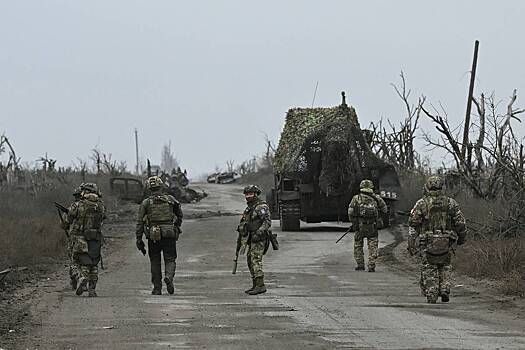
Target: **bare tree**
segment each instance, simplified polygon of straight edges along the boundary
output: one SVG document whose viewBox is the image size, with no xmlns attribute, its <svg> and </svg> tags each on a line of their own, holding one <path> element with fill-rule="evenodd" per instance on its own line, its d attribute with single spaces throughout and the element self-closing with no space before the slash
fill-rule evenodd
<svg viewBox="0 0 525 350">
<path fill-rule="evenodd" d="M 234 160 L 227 160 L 226 163 L 227 167 L 227 171 L 229 172 L 233 172 L 234 170 Z"/>
<path fill-rule="evenodd" d="M 42 170 L 45 172 L 50 172 L 55 171 L 55 167 L 57 160 L 55 159 L 50 158 L 47 153 L 43 156 L 38 158 L 37 161 L 42 163 Z"/>
<path fill-rule="evenodd" d="M 120 175 L 126 171 L 127 166 L 126 162 L 122 161 L 118 162 L 118 161 L 112 159 L 112 154 L 102 154 L 102 164 L 106 172 L 112 176 L 116 176 Z"/>
<path fill-rule="evenodd" d="M 371 147 L 379 157 L 390 162 L 399 169 L 407 169 L 411 170 L 415 168 L 418 158 L 418 154 L 415 150 L 414 146 L 414 142 L 419 125 L 419 121 L 423 105 L 425 102 L 425 97 L 419 97 L 417 104 L 410 103 L 411 90 L 407 88 L 404 73 L 400 72 L 401 85 L 391 84 L 396 93 L 403 102 L 406 112 L 403 122 L 401 122 L 397 128 L 390 120 L 387 120 L 388 128 L 384 126 L 382 118 L 377 124 L 371 123 L 370 128 L 372 133 L 371 138 Z"/>
<path fill-rule="evenodd" d="M 424 137 L 428 145 L 443 150 L 454 159 L 457 170 L 461 177 L 469 186 L 476 196 L 483 198 L 495 198 L 509 181 L 515 186 L 522 189 L 523 179 L 523 140 L 518 139 L 514 133 L 511 122 L 516 121 L 521 122 L 517 115 L 525 111 L 521 109 L 513 109 L 517 97 L 515 89 L 506 108 L 506 113 L 502 115 L 498 114 L 494 94 L 486 98 L 483 93 L 479 100 L 473 99 L 478 113 L 479 125 L 474 124 L 468 127 L 478 133 L 475 144 L 469 143 L 464 147 L 467 151 L 463 152 L 463 146 L 458 140 L 463 131 L 460 125 L 454 128 L 450 126 L 446 112 L 442 106 L 440 112 L 432 106 L 433 113 L 422 107 L 423 112 L 434 124 L 436 129 L 439 133 L 439 137 L 435 138 L 428 133 L 424 133 Z"/>
<path fill-rule="evenodd" d="M 102 172 L 102 153 L 98 147 L 98 146 L 94 148 L 91 151 L 90 159 L 94 162 L 95 170 L 96 168 L 96 173 L 99 174 Z"/>
<path fill-rule="evenodd" d="M 177 169 L 179 166 L 178 162 L 171 148 L 171 139 L 168 143 L 163 146 L 161 154 L 161 168 L 166 172 L 171 172 L 173 169 Z"/>
</svg>

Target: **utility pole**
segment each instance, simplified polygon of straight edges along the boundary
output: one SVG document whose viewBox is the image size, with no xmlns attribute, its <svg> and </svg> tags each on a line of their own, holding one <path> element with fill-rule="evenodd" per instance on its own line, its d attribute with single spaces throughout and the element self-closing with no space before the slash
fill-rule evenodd
<svg viewBox="0 0 525 350">
<path fill-rule="evenodd" d="M 475 43 L 471 74 L 470 84 L 469 89 L 467 104 L 467 108 L 465 118 L 462 147 L 461 152 L 462 160 L 466 162 L 466 152 L 469 141 L 469 137 L 470 119 L 472 103 L 473 98 L 473 94 L 477 65 L 479 42 L 477 39 Z"/>
<path fill-rule="evenodd" d="M 317 92 L 318 88 L 318 86 L 319 82 L 317 80 L 313 96 L 311 107 L 313 108 L 316 97 Z"/>
<path fill-rule="evenodd" d="M 135 129 L 134 131 L 135 135 L 135 141 L 136 159 L 136 174 L 139 175 L 140 175 L 139 162 L 139 154 L 138 137 L 138 132 L 136 128 Z"/>
</svg>

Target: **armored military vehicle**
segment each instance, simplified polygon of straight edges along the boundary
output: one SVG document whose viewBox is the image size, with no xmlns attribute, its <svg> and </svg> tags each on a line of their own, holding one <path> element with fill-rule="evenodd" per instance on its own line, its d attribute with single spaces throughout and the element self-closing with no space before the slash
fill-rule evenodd
<svg viewBox="0 0 525 350">
<path fill-rule="evenodd" d="M 293 108 L 287 112 L 285 124 L 275 155 L 274 172 L 275 187 L 268 195 L 267 200 L 272 210 L 273 219 L 280 219 L 281 228 L 285 231 L 299 230 L 301 220 L 311 224 L 326 221 L 348 221 L 347 208 L 352 196 L 358 193 L 360 181 L 365 178 L 373 181 L 377 192 L 381 194 L 393 212 L 392 204 L 396 199 L 400 186 L 398 176 L 393 166 L 380 159 L 372 152 L 366 131 L 361 129 L 354 108 L 346 104 L 344 91 L 341 105 L 330 108 Z M 382 219 L 387 226 L 391 217 L 386 217 Z"/>
</svg>

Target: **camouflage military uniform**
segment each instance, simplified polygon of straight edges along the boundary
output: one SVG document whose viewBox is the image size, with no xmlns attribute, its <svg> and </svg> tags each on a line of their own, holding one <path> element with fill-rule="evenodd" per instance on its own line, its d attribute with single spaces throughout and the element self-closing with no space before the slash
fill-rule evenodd
<svg viewBox="0 0 525 350">
<path fill-rule="evenodd" d="M 376 260 L 378 256 L 378 227 L 381 220 L 380 215 L 388 213 L 386 204 L 382 198 L 373 192 L 373 183 L 369 180 L 363 180 L 360 185 L 360 193 L 354 196 L 349 204 L 348 213 L 352 225 L 356 232 L 354 238 L 354 255 L 357 265 L 356 270 L 364 270 L 364 251 L 363 253 L 364 239 L 366 238 L 369 252 L 368 267 L 368 272 L 375 272 Z"/>
<path fill-rule="evenodd" d="M 68 242 L 68 255 L 70 259 L 69 273 L 70 279 L 70 283 L 72 290 L 76 290 L 80 273 L 80 266 L 73 258 L 73 239 L 70 238 Z M 81 195 L 84 183 L 83 183 L 73 191 L 74 202 L 70 205 L 71 207 L 74 203 L 78 203 L 81 199 Z M 69 225 L 65 223 L 65 229 L 69 229 Z"/>
<path fill-rule="evenodd" d="M 165 276 L 164 280 L 169 294 L 174 294 L 174 287 L 173 283 L 176 267 L 176 260 L 177 256 L 176 243 L 181 232 L 180 227 L 182 223 L 183 215 L 180 204 L 173 196 L 162 193 L 163 182 L 159 177 L 155 176 L 148 179 L 148 185 L 151 195 L 142 202 L 139 208 L 136 230 L 137 247 L 144 250 L 144 244 L 142 240 L 142 235 L 145 234 L 148 241 L 148 249 L 151 267 L 151 279 L 153 286 L 152 294 L 157 295 L 161 295 L 162 285 L 161 258 L 161 252 L 164 258 L 165 272 Z"/>
<path fill-rule="evenodd" d="M 103 239 L 101 228 L 103 220 L 106 218 L 106 209 L 100 197 L 101 197 L 96 184 L 88 183 L 83 186 L 81 194 L 81 199 L 70 206 L 65 222 L 70 231 L 71 241 L 71 248 L 73 263 L 73 270 L 78 270 L 73 272 L 77 278 L 77 283 L 76 294 L 80 295 L 87 290 L 90 296 L 97 296 L 95 291 L 98 279 L 98 264 L 101 258 L 101 250 Z"/>
<path fill-rule="evenodd" d="M 420 286 L 429 303 L 435 303 L 440 295 L 443 302 L 449 302 L 451 279 L 451 247 L 455 241 L 459 245 L 464 243 L 466 232 L 465 219 L 456 201 L 444 195 L 442 191 L 443 183 L 441 178 L 437 176 L 431 176 L 425 185 L 423 198 L 417 201 L 411 212 L 409 220 L 409 250 L 413 253 L 419 248 L 421 255 L 421 275 Z"/>
<path fill-rule="evenodd" d="M 251 193 L 255 195 L 246 201 L 248 205 L 243 214 L 238 228 L 239 234 L 238 241 L 238 245 L 247 245 L 247 262 L 252 280 L 252 287 L 245 292 L 252 295 L 266 292 L 266 288 L 264 284 L 263 257 L 269 246 L 269 240 L 268 235 L 271 229 L 271 221 L 269 208 L 267 204 L 257 196 L 262 192 L 255 186 L 249 185 L 244 190 L 245 195 Z"/>
</svg>

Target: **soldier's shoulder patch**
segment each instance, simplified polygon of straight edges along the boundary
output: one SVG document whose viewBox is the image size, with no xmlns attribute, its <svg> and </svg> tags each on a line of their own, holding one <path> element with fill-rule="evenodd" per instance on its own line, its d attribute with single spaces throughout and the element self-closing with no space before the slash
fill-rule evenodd
<svg viewBox="0 0 525 350">
<path fill-rule="evenodd" d="M 257 212 L 260 216 L 264 216 L 268 215 L 269 211 L 269 209 L 267 205 L 261 205 L 257 208 Z"/>
</svg>

